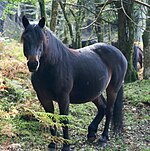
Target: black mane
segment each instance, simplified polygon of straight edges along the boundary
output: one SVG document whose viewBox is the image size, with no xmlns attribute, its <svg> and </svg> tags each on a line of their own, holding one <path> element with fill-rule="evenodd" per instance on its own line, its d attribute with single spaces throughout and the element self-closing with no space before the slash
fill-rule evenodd
<svg viewBox="0 0 150 151">
<path fill-rule="evenodd" d="M 52 64 L 56 64 L 59 61 L 63 61 L 64 57 L 68 56 L 68 53 L 70 53 L 69 48 L 65 47 L 67 46 L 63 44 L 48 28 L 44 28 L 46 29 L 43 29 L 43 31 L 45 35 L 47 42 L 47 50 L 46 54 L 49 55 L 49 60 Z"/>
</svg>

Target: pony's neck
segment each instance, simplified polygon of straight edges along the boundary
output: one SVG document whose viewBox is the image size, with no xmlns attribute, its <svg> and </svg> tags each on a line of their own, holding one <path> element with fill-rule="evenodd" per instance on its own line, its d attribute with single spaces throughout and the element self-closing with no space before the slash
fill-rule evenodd
<svg viewBox="0 0 150 151">
<path fill-rule="evenodd" d="M 49 30 L 47 28 L 44 32 L 47 40 L 47 44 L 45 45 L 47 45 L 45 49 L 46 49 L 45 54 L 47 57 L 48 61 L 52 64 L 56 64 L 60 61 L 62 61 L 64 57 L 68 56 L 68 54 L 69 52 L 67 47 Z"/>
</svg>

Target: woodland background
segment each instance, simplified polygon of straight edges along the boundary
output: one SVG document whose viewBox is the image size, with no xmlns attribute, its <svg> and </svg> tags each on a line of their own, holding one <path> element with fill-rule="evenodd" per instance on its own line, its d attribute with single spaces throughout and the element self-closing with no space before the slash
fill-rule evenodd
<svg viewBox="0 0 150 151">
<path fill-rule="evenodd" d="M 149 119 L 150 111 L 150 54 L 150 0 L 109 0 L 105 1 L 101 0 L 25 0 L 0 0 L 0 150 L 46 150 L 46 145 L 53 139 L 61 144 L 62 140 L 61 135 L 57 138 L 51 138 L 48 128 L 52 123 L 40 105 L 31 86 L 29 72 L 26 67 L 26 61 L 23 55 L 22 49 L 22 45 L 20 42 L 20 38 L 23 28 L 21 21 L 22 16 L 25 15 L 29 19 L 31 23 L 37 23 L 39 19 L 43 16 L 46 18 L 46 24 L 57 36 L 65 44 L 74 48 L 81 48 L 81 40 L 95 40 L 98 42 L 105 42 L 109 44 L 113 42 L 118 42 L 118 47 L 124 54 L 128 61 L 128 71 L 125 79 L 124 120 L 124 132 L 122 138 L 114 139 L 116 138 L 111 139 L 106 150 L 150 150 L 150 126 L 150 117 Z M 72 150 L 101 150 L 97 143 L 89 144 L 86 140 L 87 127 L 95 114 L 96 114 L 96 109 L 93 104 L 78 105 L 71 105 L 70 114 L 71 122 L 70 126 L 71 132 Z M 143 51 L 143 56 L 144 60 L 143 67 L 137 73 L 133 67 L 132 58 L 134 44 L 138 45 Z M 101 131 L 102 123 L 99 129 L 99 134 Z M 59 121 L 58 123 L 58 128 L 60 129 Z M 56 111 L 56 116 L 58 115 L 58 111 Z"/>
</svg>

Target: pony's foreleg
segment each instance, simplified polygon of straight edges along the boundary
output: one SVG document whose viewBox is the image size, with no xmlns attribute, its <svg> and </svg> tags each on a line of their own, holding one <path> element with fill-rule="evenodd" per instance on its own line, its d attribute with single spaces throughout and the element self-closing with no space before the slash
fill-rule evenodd
<svg viewBox="0 0 150 151">
<path fill-rule="evenodd" d="M 98 112 L 96 116 L 91 123 L 88 128 L 88 133 L 87 137 L 90 142 L 94 141 L 96 139 L 96 135 L 99 123 L 100 123 L 103 118 L 105 114 L 106 104 L 105 98 L 101 95 L 102 96 L 100 96 L 92 102 L 96 105 L 96 106 L 98 110 Z"/>
<path fill-rule="evenodd" d="M 45 111 L 45 112 L 50 113 L 54 114 L 52 113 L 54 113 L 54 108 L 53 101 L 51 100 L 42 99 L 44 95 L 41 96 L 37 94 L 38 98 L 42 105 Z M 48 145 L 48 149 L 49 151 L 53 151 L 56 150 L 56 143 L 54 141 L 50 142 L 50 144 Z M 55 124 L 54 124 L 54 125 L 55 126 L 50 126 L 50 131 L 52 136 L 56 136 L 57 134 L 57 128 Z M 55 123 L 55 119 L 53 117 L 52 121 L 53 119 L 53 122 Z"/>
<path fill-rule="evenodd" d="M 49 143 L 51 144 L 48 145 L 48 151 L 55 151 L 57 147 L 55 142 L 53 141 Z M 56 136 L 57 134 L 57 128 L 55 124 L 53 125 L 55 126 L 50 126 L 50 131 L 52 136 Z M 53 119 L 53 122 L 55 122 L 55 119 Z"/>
<path fill-rule="evenodd" d="M 44 108 L 45 111 L 49 113 L 53 113 L 52 114 L 54 113 L 54 106 L 52 100 L 47 100 L 43 101 L 42 99 L 42 101 L 39 99 L 41 103 Z M 55 141 L 51 141 L 49 145 L 48 146 L 48 151 L 55 151 L 57 147 Z M 50 126 L 50 131 L 52 136 L 56 136 L 57 134 L 57 128 L 55 124 L 54 124 L 54 126 Z M 52 119 L 54 123 L 55 123 L 55 118 Z"/>
<path fill-rule="evenodd" d="M 53 114 L 54 112 L 54 107 L 52 99 L 47 95 L 46 91 L 43 87 L 41 82 L 39 80 L 37 76 L 36 78 L 36 74 L 32 74 L 31 80 L 33 87 L 36 92 L 38 98 L 41 104 L 46 112 L 51 113 Z M 56 124 L 54 127 L 50 126 L 50 131 L 52 136 L 56 136 L 57 129 L 56 128 Z M 51 150 L 51 151 L 56 149 L 56 145 L 55 142 L 51 142 L 48 146 L 49 150 Z"/>
<path fill-rule="evenodd" d="M 69 136 L 68 127 L 69 121 L 67 117 L 65 117 L 61 120 L 63 131 L 63 138 L 65 139 L 63 143 L 63 146 L 62 151 L 70 151 L 70 144 L 66 141 L 69 140 Z M 62 99 L 59 99 L 58 104 L 59 105 L 60 115 L 68 115 L 69 111 L 69 102 L 70 102 L 69 100 L 69 96 L 65 95 L 60 98 Z"/>
<path fill-rule="evenodd" d="M 47 96 L 46 98 L 44 94 L 45 93 L 37 93 L 38 98 L 45 111 L 45 112 L 54 114 L 54 108 L 53 101 L 52 100 L 48 100 Z M 50 126 L 50 131 L 52 136 L 56 136 L 57 134 L 57 128 L 55 124 L 54 124 L 54 125 L 55 126 Z M 54 141 L 52 141 L 48 146 L 48 150 L 51 151 L 57 150 L 56 149 L 56 145 Z M 55 119 L 53 117 L 52 121 L 53 119 L 53 122 L 55 123 Z"/>
<path fill-rule="evenodd" d="M 139 56 L 139 61 L 141 69 L 143 67 L 142 64 L 143 61 L 141 60 L 143 60 L 142 55 L 141 53 Z"/>
</svg>

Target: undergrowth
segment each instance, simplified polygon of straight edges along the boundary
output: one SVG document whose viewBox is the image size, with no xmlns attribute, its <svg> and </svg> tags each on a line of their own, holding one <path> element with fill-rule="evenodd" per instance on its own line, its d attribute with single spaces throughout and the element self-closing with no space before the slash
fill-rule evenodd
<svg viewBox="0 0 150 151">
<path fill-rule="evenodd" d="M 22 50 L 22 46 L 14 41 L 2 41 L 0 44 L 0 150 L 11 150 L 15 146 L 15 150 L 19 149 L 26 150 L 36 150 L 43 151 L 47 150 L 47 145 L 52 141 L 57 142 L 58 146 L 58 151 L 61 146 L 63 141 L 71 144 L 71 150 L 86 151 L 96 151 L 101 150 L 100 146 L 96 142 L 92 143 L 88 143 L 86 138 L 88 126 L 96 114 L 97 110 L 93 103 L 89 103 L 77 105 L 70 105 L 70 113 L 68 117 L 64 116 L 59 116 L 59 111 L 58 106 L 55 102 L 55 114 L 45 113 L 39 102 L 31 85 L 29 72 L 26 67 L 26 61 L 23 55 Z M 150 146 L 149 137 L 150 120 L 149 116 L 150 112 L 149 108 L 150 100 L 150 80 L 141 80 L 133 83 L 129 83 L 124 85 L 124 94 L 125 98 L 124 103 L 124 132 L 121 138 L 116 139 L 110 130 L 110 140 L 105 150 L 112 151 L 120 150 L 123 151 L 125 150 L 148 151 Z M 61 121 L 65 118 L 68 118 L 70 122 L 69 129 L 71 140 L 64 140 L 62 137 Z M 52 137 L 50 134 L 50 125 L 56 124 L 58 131 L 58 137 Z M 98 134 L 99 138 L 103 129 L 104 123 L 104 119 L 99 127 Z"/>
</svg>

